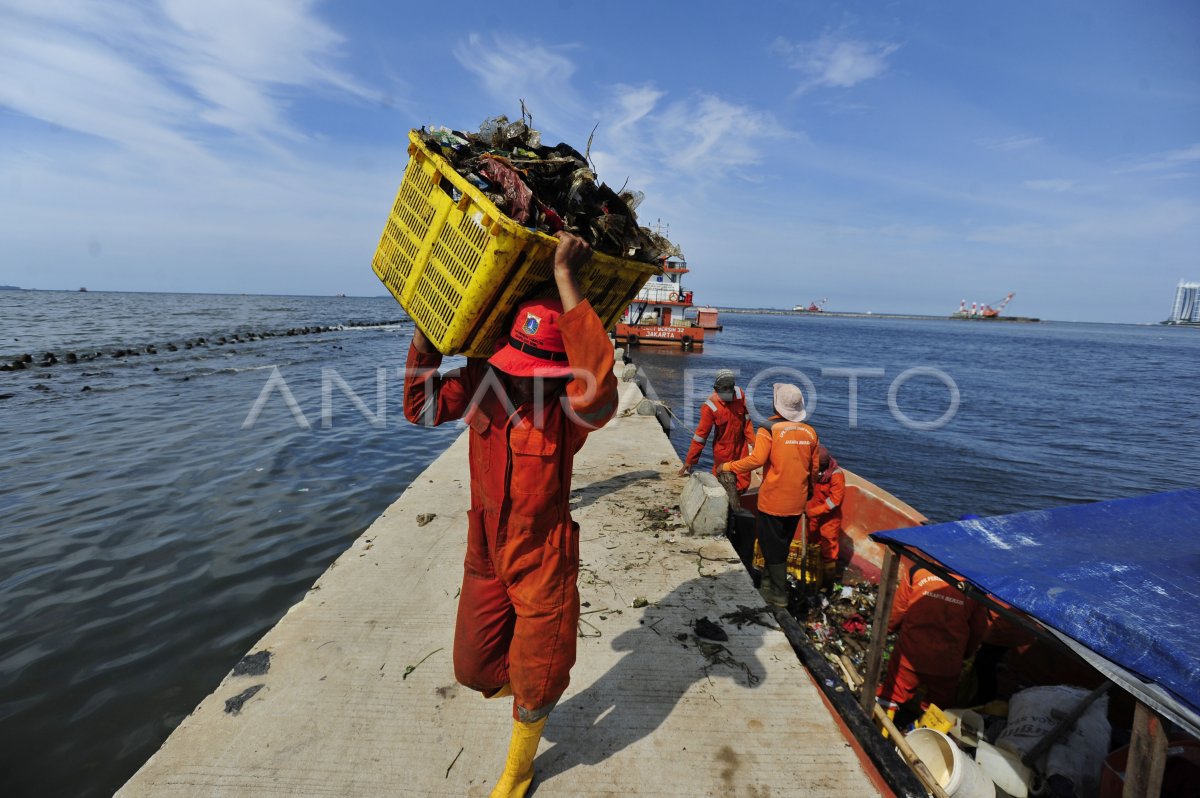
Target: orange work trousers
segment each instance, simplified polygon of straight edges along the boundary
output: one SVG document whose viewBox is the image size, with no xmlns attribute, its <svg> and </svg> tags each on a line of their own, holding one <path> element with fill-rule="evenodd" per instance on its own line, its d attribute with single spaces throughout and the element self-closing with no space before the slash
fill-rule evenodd
<svg viewBox="0 0 1200 798">
<path fill-rule="evenodd" d="M 839 538 L 841 530 L 841 521 L 840 513 L 835 515 L 819 516 L 810 519 L 818 534 L 822 560 L 827 563 L 837 561 L 839 553 Z"/>
<path fill-rule="evenodd" d="M 887 674 L 877 690 L 877 695 L 885 705 L 889 702 L 896 706 L 906 703 L 916 696 L 920 687 L 926 688 L 923 704 L 931 703 L 943 708 L 951 706 L 954 701 L 959 675 L 936 675 L 919 672 L 913 669 L 907 659 L 898 652 L 894 651 L 890 660 Z"/>
<path fill-rule="evenodd" d="M 468 512 L 468 543 L 456 625 L 453 658 L 457 681 L 486 695 L 509 683 L 514 697 L 513 718 L 527 723 L 538 720 L 550 712 L 569 685 L 569 672 L 575 661 L 577 626 L 580 612 L 577 582 L 579 563 L 578 544 L 579 528 L 564 510 L 549 519 L 532 519 L 513 516 L 501 527 L 499 513 L 473 509 Z"/>
</svg>

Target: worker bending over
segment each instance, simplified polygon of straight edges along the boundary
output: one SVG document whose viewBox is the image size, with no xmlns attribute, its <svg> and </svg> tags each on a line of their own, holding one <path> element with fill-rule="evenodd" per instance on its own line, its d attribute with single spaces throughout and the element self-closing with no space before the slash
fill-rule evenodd
<svg viewBox="0 0 1200 798">
<path fill-rule="evenodd" d="M 900 565 L 900 579 L 888 623 L 888 633 L 900 632 L 890 659 L 888 671 L 876 694 L 886 708 L 893 710 L 917 697 L 919 688 L 924 687 L 923 709 L 930 703 L 943 708 L 952 705 L 964 661 L 976 651 L 987 629 L 988 617 L 985 607 L 954 587 L 925 567 L 903 558 Z"/>
<path fill-rule="evenodd" d="M 724 463 L 746 457 L 754 434 L 753 424 L 750 420 L 744 393 L 736 384 L 733 370 L 723 369 L 718 372 L 714 381 L 713 392 L 701 407 L 699 422 L 692 437 L 692 441 L 683 466 L 678 474 L 685 477 L 698 463 L 710 432 L 716 429 L 713 443 L 714 475 L 718 475 Z M 737 476 L 738 491 L 743 492 L 749 488 L 751 476 L 748 472 Z"/>
<path fill-rule="evenodd" d="M 524 796 L 532 780 L 534 759 L 547 716 L 566 689 L 575 659 L 578 617 L 579 526 L 570 518 L 569 501 L 573 459 L 589 432 L 607 423 L 618 404 L 613 352 L 601 320 L 581 294 L 575 274 L 590 258 L 590 247 L 576 236 L 559 232 L 553 270 L 559 300 L 530 300 L 519 305 L 508 340 L 490 359 L 470 358 L 465 367 L 439 375 L 441 356 L 418 329 L 409 351 L 403 405 L 408 420 L 428 427 L 463 418 L 469 428 L 471 498 L 463 579 L 455 632 L 453 661 L 457 681 L 489 698 L 512 695 L 514 721 L 506 767 L 491 796 Z"/>
<path fill-rule="evenodd" d="M 777 607 L 788 607 L 787 560 L 790 544 L 798 525 L 803 522 L 804 514 L 818 470 L 818 436 L 814 429 L 803 422 L 806 417 L 803 394 L 796 385 L 778 383 L 774 385 L 774 413 L 757 432 L 752 453 L 747 457 L 723 464 L 719 470 L 742 475 L 766 465 L 764 478 L 758 493 L 756 533 L 766 566 L 759 591 L 767 602 Z"/>
<path fill-rule="evenodd" d="M 822 564 L 822 582 L 827 587 L 832 586 L 838 575 L 839 538 L 841 533 L 842 507 L 845 496 L 845 475 L 824 445 L 818 447 L 819 471 L 813 483 L 813 492 L 806 509 L 810 533 L 819 535 Z"/>
</svg>

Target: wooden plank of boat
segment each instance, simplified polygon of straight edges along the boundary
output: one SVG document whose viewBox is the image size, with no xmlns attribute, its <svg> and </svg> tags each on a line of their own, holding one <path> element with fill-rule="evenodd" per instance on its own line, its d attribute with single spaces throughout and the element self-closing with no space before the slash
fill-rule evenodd
<svg viewBox="0 0 1200 798">
<path fill-rule="evenodd" d="M 842 507 L 842 532 L 839 544 L 839 559 L 844 566 L 859 573 L 866 581 L 878 583 L 886 549 L 868 537 L 872 532 L 922 525 L 928 520 L 924 515 L 889 492 L 855 473 L 843 468 L 846 479 L 846 494 Z M 757 484 L 741 496 L 741 507 L 754 512 L 757 506 Z"/>
</svg>

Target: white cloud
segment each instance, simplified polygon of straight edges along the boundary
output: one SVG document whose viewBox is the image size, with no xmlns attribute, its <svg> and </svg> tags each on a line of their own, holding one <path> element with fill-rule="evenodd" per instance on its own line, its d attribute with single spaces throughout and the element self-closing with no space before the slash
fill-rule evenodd
<svg viewBox="0 0 1200 798">
<path fill-rule="evenodd" d="M 1168 152 L 1164 156 L 1164 160 L 1169 163 L 1176 163 L 1200 161 L 1200 142 L 1185 148 Z"/>
<path fill-rule="evenodd" d="M 980 141 L 980 145 L 988 149 L 1007 151 L 1012 151 L 1024 149 L 1031 147 L 1042 142 L 1042 137 L 1026 135 L 1015 135 L 1005 138 Z"/>
<path fill-rule="evenodd" d="M 965 236 L 966 240 L 1008 247 L 1037 250 L 1066 249 L 1077 251 L 1101 250 L 1160 238 L 1181 236 L 1194 239 L 1194 232 L 1200 224 L 1200 205 L 1190 201 L 1163 200 L 1150 205 L 1140 201 L 1136 206 L 1120 205 L 1109 207 L 1088 206 L 1064 209 L 1058 222 L 1041 215 L 1036 219 L 1008 224 L 981 225 Z"/>
<path fill-rule="evenodd" d="M 692 97 L 672 103 L 654 119 L 659 146 L 667 164 L 679 171 L 692 174 L 707 171 L 718 173 L 756 165 L 764 158 L 761 150 L 751 142 L 769 137 L 774 138 L 782 136 L 783 132 L 771 115 L 707 94 L 698 94 Z"/>
<path fill-rule="evenodd" d="M 1200 142 L 1186 147 L 1169 151 L 1128 159 L 1128 164 L 1116 169 L 1116 173 L 1143 172 L 1157 172 L 1174 171 L 1190 168 L 1200 162 Z"/>
<path fill-rule="evenodd" d="M 836 88 L 848 88 L 883 74 L 888 68 L 887 59 L 900 48 L 899 44 L 884 42 L 873 42 L 840 37 L 827 33 L 816 39 L 808 42 L 792 43 L 782 38 L 777 39 L 772 46 L 772 50 L 784 57 L 792 68 L 798 70 L 804 76 L 797 92 L 802 92 L 819 87 Z"/>
<path fill-rule="evenodd" d="M 1077 187 L 1077 181 L 1068 179 L 1043 179 L 1039 180 L 1028 180 L 1023 183 L 1028 188 L 1039 191 L 1045 191 L 1062 193 L 1071 191 Z"/>
<path fill-rule="evenodd" d="M 537 129 L 565 136 L 572 132 L 586 113 L 570 83 L 575 65 L 565 53 L 570 47 L 552 48 L 516 37 L 497 34 L 485 38 L 473 33 L 454 48 L 453 54 L 462 66 L 479 80 L 487 94 L 500 105 L 500 111 L 512 116 L 519 110 L 519 101 L 524 100 Z"/>
<path fill-rule="evenodd" d="M 259 0 L 251 4 L 189 0 L 163 0 L 159 6 L 100 0 L 83 4 L 11 0 L 0 14 L 0 104 L 52 124 L 126 145 L 147 157 L 177 157 L 182 152 L 201 150 L 198 143 L 220 127 L 252 141 L 270 137 L 302 139 L 301 131 L 287 121 L 287 104 L 280 95 L 283 88 L 325 89 L 366 99 L 374 95 L 329 64 L 343 40 L 312 14 L 312 2 Z"/>
<path fill-rule="evenodd" d="M 0 128 L 0 175 L 4 176 L 0 224 L 7 255 L 0 268 L 17 272 L 0 282 L 68 288 L 82 269 L 92 269 L 111 288 L 134 290 L 302 290 L 351 279 L 367 287 L 370 271 L 350 279 L 328 265 L 342 265 L 349 250 L 358 263 L 368 262 L 398 178 L 369 164 L 402 163 L 402 143 L 379 151 L 356 145 L 353 155 L 322 147 L 289 107 L 293 98 L 322 95 L 357 103 L 376 96 L 336 65 L 344 39 L 316 15 L 312 1 L 260 0 L 250 4 L 188 0 L 133 1 L 1 0 L 0 5 L 0 109 L 10 120 L 23 115 L 59 129 L 53 132 L 18 123 Z M 89 242 L 98 242 L 102 258 L 88 256 Z"/>
<path fill-rule="evenodd" d="M 619 85 L 616 89 L 615 112 L 616 120 L 608 125 L 610 131 L 620 132 L 639 122 L 652 112 L 659 101 L 665 96 L 665 92 L 650 86 L 634 87 Z"/>
<path fill-rule="evenodd" d="M 631 186 L 639 189 L 660 188 L 667 193 L 691 191 L 708 187 L 728 186 L 728 179 L 756 179 L 769 141 L 792 136 L 768 113 L 703 92 L 667 102 L 667 94 L 651 86 L 616 86 L 609 102 L 601 105 L 601 124 L 591 153 L 602 178 L 619 184 L 628 176 Z"/>
<path fill-rule="evenodd" d="M 456 59 L 478 79 L 484 91 L 493 99 L 514 106 L 518 98 L 524 98 L 540 131 L 561 134 L 582 151 L 592 126 L 598 122 L 591 153 L 601 178 L 619 188 L 626 178 L 636 189 L 679 180 L 708 183 L 721 180 L 732 173 L 744 175 L 763 159 L 762 140 L 788 136 L 771 114 L 703 92 L 668 101 L 667 93 L 653 85 L 613 85 L 598 103 L 580 94 L 570 81 L 577 68 L 568 54 L 573 45 L 550 47 L 513 36 L 472 34 L 453 49 Z"/>
</svg>

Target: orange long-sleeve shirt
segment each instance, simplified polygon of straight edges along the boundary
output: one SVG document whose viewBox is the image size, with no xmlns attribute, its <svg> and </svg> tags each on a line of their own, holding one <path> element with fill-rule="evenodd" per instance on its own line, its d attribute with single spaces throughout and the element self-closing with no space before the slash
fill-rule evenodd
<svg viewBox="0 0 1200 798">
<path fill-rule="evenodd" d="M 764 477 L 758 496 L 758 511 L 772 515 L 787 516 L 803 514 L 819 469 L 818 438 L 816 431 L 807 424 L 789 421 L 773 415 L 757 432 L 752 453 L 747 457 L 727 463 L 722 469 L 741 474 L 766 466 Z"/>
<path fill-rule="evenodd" d="M 964 660 L 977 649 L 987 629 L 988 619 L 986 608 L 926 569 L 905 559 L 901 561 L 900 579 L 888 624 L 888 632 L 900 631 L 895 653 L 916 672 L 934 675 L 956 675 L 961 671 Z"/>
<path fill-rule="evenodd" d="M 845 495 L 845 476 L 841 468 L 836 468 L 830 475 L 829 481 L 823 483 L 814 480 L 812 496 L 808 503 L 806 513 L 811 520 L 822 522 L 841 517 L 841 508 Z"/>
<path fill-rule="evenodd" d="M 733 399 L 727 403 L 714 392 L 701 407 L 699 422 L 695 430 L 685 461 L 687 465 L 693 467 L 698 463 L 708 437 L 715 427 L 715 435 L 713 443 L 714 475 L 723 463 L 746 456 L 755 432 L 746 407 L 744 393 L 740 387 L 735 386 Z"/>
<path fill-rule="evenodd" d="M 592 429 L 602 426 L 614 415 L 617 404 L 617 383 L 613 371 L 613 351 L 602 323 L 587 300 L 557 318 L 570 365 L 581 375 L 565 385 L 566 404 L 547 400 L 540 420 L 533 405 L 513 408 L 499 379 L 484 359 L 470 358 L 466 367 L 439 375 L 441 353 L 422 353 L 410 347 L 404 399 L 405 416 L 412 422 L 431 427 L 463 417 L 471 429 L 470 446 L 472 508 L 492 511 L 510 503 L 513 515 L 542 518 L 549 510 L 567 516 L 573 458 Z"/>
</svg>

